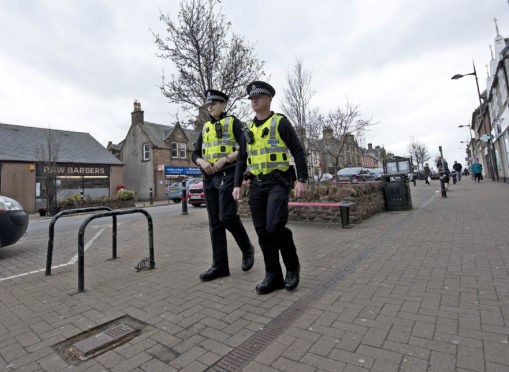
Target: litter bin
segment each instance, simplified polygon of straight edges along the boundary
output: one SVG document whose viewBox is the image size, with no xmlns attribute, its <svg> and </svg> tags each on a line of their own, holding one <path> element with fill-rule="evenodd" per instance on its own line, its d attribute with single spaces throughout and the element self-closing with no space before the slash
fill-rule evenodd
<svg viewBox="0 0 509 372">
<path fill-rule="evenodd" d="M 390 211 L 412 210 L 412 203 L 408 177 L 407 174 L 391 174 L 382 176 L 385 206 L 385 210 Z"/>
</svg>

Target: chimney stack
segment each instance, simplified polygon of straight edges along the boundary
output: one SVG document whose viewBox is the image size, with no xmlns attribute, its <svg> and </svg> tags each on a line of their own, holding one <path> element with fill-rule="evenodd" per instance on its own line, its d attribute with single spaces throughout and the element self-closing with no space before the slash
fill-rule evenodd
<svg viewBox="0 0 509 372">
<path fill-rule="evenodd" d="M 333 137 L 333 130 L 332 128 L 327 126 L 323 130 L 323 139 L 328 140 L 326 141 L 331 141 Z"/>
<path fill-rule="evenodd" d="M 144 111 L 141 110 L 141 103 L 136 100 L 134 102 L 134 109 L 132 113 L 131 112 L 132 118 L 132 125 L 138 124 L 142 125 L 144 121 Z"/>
</svg>

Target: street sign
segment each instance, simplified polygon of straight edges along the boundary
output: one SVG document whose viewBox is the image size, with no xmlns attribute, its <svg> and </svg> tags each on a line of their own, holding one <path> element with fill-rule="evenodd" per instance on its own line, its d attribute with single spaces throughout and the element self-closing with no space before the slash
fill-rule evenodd
<svg viewBox="0 0 509 372">
<path fill-rule="evenodd" d="M 198 167 L 177 167 L 165 166 L 165 175 L 201 175 L 201 173 Z"/>
<path fill-rule="evenodd" d="M 484 134 L 480 137 L 481 141 L 486 142 L 490 139 L 490 136 L 488 134 Z"/>
</svg>

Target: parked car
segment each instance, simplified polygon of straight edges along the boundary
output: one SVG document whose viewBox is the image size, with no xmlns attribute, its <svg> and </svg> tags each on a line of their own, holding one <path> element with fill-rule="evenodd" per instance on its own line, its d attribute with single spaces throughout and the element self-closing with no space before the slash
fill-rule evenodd
<svg viewBox="0 0 509 372">
<path fill-rule="evenodd" d="M 317 175 L 316 174 L 313 178 L 313 182 L 324 181 L 329 181 L 333 180 L 333 178 L 332 174 L 328 173 L 323 173 L 321 177 Z"/>
<path fill-rule="evenodd" d="M 340 183 L 355 182 L 366 181 L 370 181 L 374 180 L 372 173 L 367 168 L 359 167 L 352 167 L 348 168 L 343 168 L 337 172 L 337 182 Z"/>
<path fill-rule="evenodd" d="M 13 199 L 0 195 L 0 247 L 4 247 L 16 243 L 27 230 L 29 218 L 28 213 L 23 208 L 20 203 Z"/>
<path fill-rule="evenodd" d="M 369 170 L 372 175 L 373 175 L 373 179 L 377 181 L 381 181 L 384 173 L 383 174 L 383 169 L 379 168 L 370 168 Z"/>
<path fill-rule="evenodd" d="M 168 199 L 172 200 L 175 203 L 179 203 L 181 202 L 182 194 L 182 181 L 181 181 L 171 184 L 168 190 Z M 186 180 L 186 190 L 187 194 L 189 194 L 189 190 L 191 185 L 196 182 L 201 181 L 201 177 L 197 177 L 195 178 L 190 178 Z"/>
<path fill-rule="evenodd" d="M 188 203 L 193 206 L 195 207 L 199 207 L 200 205 L 204 205 L 206 204 L 203 187 L 203 181 L 201 180 L 192 184 L 189 190 L 188 197 Z"/>
</svg>

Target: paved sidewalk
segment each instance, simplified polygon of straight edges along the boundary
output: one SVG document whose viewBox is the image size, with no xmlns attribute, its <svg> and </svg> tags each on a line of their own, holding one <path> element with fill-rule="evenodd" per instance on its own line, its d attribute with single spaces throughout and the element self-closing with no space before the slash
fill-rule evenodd
<svg viewBox="0 0 509 372">
<path fill-rule="evenodd" d="M 54 269 L 50 278 L 38 273 L 0 282 L 0 370 L 39 371 L 82 370 L 107 371 L 231 371 L 509 371 L 509 185 L 486 182 L 477 184 L 466 178 L 451 187 L 447 200 L 439 197 L 438 184 L 411 186 L 414 210 L 405 212 L 388 212 L 377 215 L 347 231 L 336 225 L 291 223 L 302 265 L 301 284 L 294 293 L 285 290 L 258 296 L 253 289 L 264 277 L 262 253 L 257 248 L 255 265 L 251 271 L 242 273 L 240 252 L 229 235 L 230 277 L 206 283 L 199 282 L 198 275 L 210 266 L 211 255 L 206 209 L 194 209 L 191 214 L 154 218 L 156 270 L 135 272 L 134 267 L 148 252 L 147 225 L 143 220 L 118 225 L 118 260 L 111 260 L 111 229 L 105 229 L 85 253 L 85 293 L 77 293 L 77 264 Z M 82 363 L 67 363 L 54 351 L 53 345 L 126 314 L 147 324 L 141 334 L 124 344 Z M 76 244 L 76 236 L 67 235 L 60 238 L 62 244 Z M 46 241 L 31 240 L 34 250 L 44 250 Z M 245 224 L 252 241 L 257 241 L 250 219 Z"/>
</svg>

